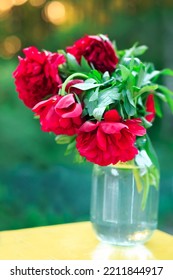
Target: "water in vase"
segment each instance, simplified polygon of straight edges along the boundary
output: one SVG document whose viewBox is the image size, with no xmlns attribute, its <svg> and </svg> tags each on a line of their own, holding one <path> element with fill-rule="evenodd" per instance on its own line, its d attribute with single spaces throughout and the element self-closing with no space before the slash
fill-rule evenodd
<svg viewBox="0 0 173 280">
<path fill-rule="evenodd" d="M 139 192 L 136 185 L 133 170 L 127 169 L 116 168 L 112 166 L 105 167 L 95 166 L 93 174 L 93 182 L 91 206 L 91 221 L 99 239 L 112 244 L 129 246 L 131 245 L 144 243 L 150 238 L 157 226 L 158 193 L 158 190 L 151 186 L 148 192 L 148 199 L 143 210 L 142 207 L 143 191 Z"/>
</svg>

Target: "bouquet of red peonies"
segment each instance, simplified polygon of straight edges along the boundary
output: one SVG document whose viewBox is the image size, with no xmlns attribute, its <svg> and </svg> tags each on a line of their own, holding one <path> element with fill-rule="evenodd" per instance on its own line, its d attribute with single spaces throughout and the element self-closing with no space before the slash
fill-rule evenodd
<svg viewBox="0 0 173 280">
<path fill-rule="evenodd" d="M 146 154 L 152 154 L 152 147 L 147 134 L 147 129 L 152 126 L 155 115 L 162 116 L 160 101 L 165 101 L 173 112 L 173 92 L 166 87 L 157 82 L 160 75 L 169 75 L 173 76 L 173 71 L 169 69 L 165 69 L 161 71 L 155 70 L 153 64 L 141 61 L 138 57 L 147 50 L 147 46 L 139 46 L 136 44 L 129 49 L 121 50 L 117 50 L 115 46 L 106 35 L 90 36 L 87 35 L 77 41 L 72 46 L 68 46 L 65 51 L 61 50 L 56 53 L 52 53 L 48 51 L 39 51 L 34 47 L 29 47 L 23 50 L 25 57 L 23 58 L 19 57 L 19 64 L 13 74 L 15 81 L 16 89 L 19 94 L 19 98 L 23 101 L 25 105 L 31 109 L 40 120 L 41 129 L 46 132 L 53 132 L 56 136 L 56 142 L 60 144 L 67 144 L 66 155 L 74 150 L 76 153 L 75 157 L 77 161 L 87 160 L 93 163 L 103 166 L 125 162 L 134 161 L 137 155 L 140 155 L 136 161 L 138 164 L 142 157 L 146 159 Z M 141 153 L 144 149 L 147 153 Z"/>
</svg>

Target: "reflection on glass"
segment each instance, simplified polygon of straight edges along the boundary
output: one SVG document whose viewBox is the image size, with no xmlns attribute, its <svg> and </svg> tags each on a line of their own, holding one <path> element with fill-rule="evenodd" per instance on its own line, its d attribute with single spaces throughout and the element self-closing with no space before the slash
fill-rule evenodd
<svg viewBox="0 0 173 280">
<path fill-rule="evenodd" d="M 128 247 L 114 246 L 109 244 L 103 243 L 99 243 L 93 252 L 91 258 L 94 260 L 154 260 L 155 258 L 151 251 L 143 245 L 139 245 L 134 247 Z"/>
</svg>

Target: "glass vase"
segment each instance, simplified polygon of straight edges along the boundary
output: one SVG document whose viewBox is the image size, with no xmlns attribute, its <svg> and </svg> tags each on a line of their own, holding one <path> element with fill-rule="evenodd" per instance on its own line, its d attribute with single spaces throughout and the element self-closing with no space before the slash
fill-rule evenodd
<svg viewBox="0 0 173 280">
<path fill-rule="evenodd" d="M 149 240 L 157 226 L 158 203 L 159 193 L 158 189 L 159 173 L 148 156 L 147 157 L 147 166 L 146 163 L 146 158 L 141 165 L 141 154 L 139 154 L 135 164 L 131 163 L 115 165 L 103 166 L 94 165 L 93 169 L 92 186 L 91 209 L 91 221 L 97 236 L 100 240 L 112 244 L 124 246 L 129 246 L 138 244 L 142 244 Z"/>
</svg>

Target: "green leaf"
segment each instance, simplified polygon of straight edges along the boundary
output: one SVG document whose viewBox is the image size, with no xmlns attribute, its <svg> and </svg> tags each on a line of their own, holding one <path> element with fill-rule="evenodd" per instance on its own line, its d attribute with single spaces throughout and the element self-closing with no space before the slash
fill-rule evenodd
<svg viewBox="0 0 173 280">
<path fill-rule="evenodd" d="M 163 94 L 159 92 L 155 92 L 155 96 L 156 96 L 160 99 L 162 100 L 160 101 L 167 102 L 167 100 L 164 94 Z"/>
<path fill-rule="evenodd" d="M 99 89 L 100 88 L 96 88 L 96 89 L 93 93 L 89 99 L 89 103 L 90 102 L 94 101 L 98 99 Z"/>
<path fill-rule="evenodd" d="M 102 76 L 100 72 L 95 69 L 93 69 L 93 71 L 92 69 L 88 75 L 89 77 L 95 79 L 99 84 L 102 80 Z"/>
<path fill-rule="evenodd" d="M 126 67 L 124 65 L 120 64 L 119 67 L 120 68 L 123 81 L 127 80 L 130 74 L 130 70 Z"/>
<path fill-rule="evenodd" d="M 86 116 L 87 114 L 88 116 L 88 111 L 86 107 L 85 107 L 82 112 L 82 118 Z"/>
<path fill-rule="evenodd" d="M 82 56 L 81 61 L 81 68 L 86 71 L 89 72 L 91 71 L 91 67 L 89 65 L 86 59 Z"/>
<path fill-rule="evenodd" d="M 140 91 L 140 87 L 134 86 L 133 87 L 133 91 L 135 92 L 139 92 Z"/>
<path fill-rule="evenodd" d="M 173 76 L 173 70 L 168 68 L 164 69 L 161 71 L 162 76 L 163 75 Z"/>
<path fill-rule="evenodd" d="M 133 87 L 134 87 L 136 83 L 136 79 L 132 73 L 131 72 L 128 78 L 126 86 L 128 90 L 132 93 L 133 93 Z"/>
<path fill-rule="evenodd" d="M 130 71 L 132 72 L 132 71 L 134 67 L 135 61 L 134 57 L 130 58 L 129 57 L 130 62 L 129 67 Z"/>
<path fill-rule="evenodd" d="M 87 73 L 91 71 L 91 68 L 88 63 L 83 56 L 81 59 L 81 64 L 79 64 L 74 56 L 69 53 L 67 53 L 66 56 L 67 63 L 68 67 L 71 71 L 76 72 Z"/>
<path fill-rule="evenodd" d="M 83 163 L 87 160 L 82 156 L 80 155 L 76 149 L 75 151 L 74 162 L 80 164 L 81 163 Z"/>
<path fill-rule="evenodd" d="M 145 76 L 143 83 L 144 86 L 147 82 L 148 83 L 154 78 L 160 75 L 161 72 L 156 70 L 154 71 L 150 72 L 152 73 L 147 73 Z"/>
<path fill-rule="evenodd" d="M 150 140 L 150 139 L 146 133 L 146 135 L 145 137 L 146 141 L 144 147 L 153 164 L 159 171 L 159 164 L 157 156 Z"/>
<path fill-rule="evenodd" d="M 119 101 L 118 106 L 118 111 L 119 111 L 122 118 L 124 119 L 128 116 L 125 117 L 125 112 L 123 110 L 124 107 Z"/>
<path fill-rule="evenodd" d="M 146 73 L 151 73 L 155 71 L 155 68 L 153 63 L 149 62 L 143 64 L 145 64 Z"/>
<path fill-rule="evenodd" d="M 169 90 L 167 87 L 159 85 L 158 88 L 166 95 L 168 95 L 173 96 L 173 91 Z"/>
<path fill-rule="evenodd" d="M 147 85 L 143 87 L 142 87 L 138 94 L 139 95 L 144 94 L 142 93 L 154 91 L 158 88 L 158 85 Z"/>
<path fill-rule="evenodd" d="M 141 146 L 138 154 L 135 158 L 135 161 L 137 165 L 142 171 L 141 175 L 140 173 L 141 179 L 141 183 L 143 186 L 142 206 L 143 211 L 144 210 L 148 196 L 149 191 L 150 187 L 154 187 L 158 190 L 159 180 L 159 173 L 158 162 L 157 157 L 154 151 L 151 143 L 147 135 L 143 137 L 142 136 L 143 141 L 141 141 Z"/>
<path fill-rule="evenodd" d="M 68 155 L 74 151 L 75 151 L 76 145 L 76 141 L 75 140 L 73 141 L 70 143 L 69 143 L 65 152 L 65 155 Z"/>
<path fill-rule="evenodd" d="M 135 160 L 137 164 L 137 166 L 139 166 L 141 168 L 145 168 L 145 172 L 144 173 L 148 172 L 147 171 L 147 168 L 150 168 L 152 166 L 152 162 L 145 149 L 143 149 L 139 151 L 135 158 Z"/>
<path fill-rule="evenodd" d="M 99 36 L 102 40 L 107 41 L 108 41 L 108 37 L 107 36 L 103 34 L 99 34 Z"/>
<path fill-rule="evenodd" d="M 93 112 L 93 115 L 95 118 L 96 119 L 99 121 L 101 121 L 103 114 L 106 108 L 107 107 L 101 107 L 99 108 L 95 108 Z"/>
<path fill-rule="evenodd" d="M 122 96 L 122 93 L 118 91 L 118 88 L 114 88 L 114 87 L 109 90 L 111 91 L 108 91 L 109 95 L 110 98 L 114 100 L 121 100 Z"/>
<path fill-rule="evenodd" d="M 139 151 L 136 157 L 135 156 L 135 161 L 137 165 L 142 171 L 140 175 L 141 177 L 141 182 L 143 186 L 142 207 L 143 210 L 146 206 L 146 202 L 148 197 L 149 189 L 150 187 L 154 187 L 158 190 L 160 176 L 159 175 L 159 166 L 157 156 L 154 150 L 148 135 L 144 135 L 146 136 L 140 137 L 137 140 L 137 144 Z"/>
<path fill-rule="evenodd" d="M 94 109 L 97 107 L 98 107 L 98 100 L 90 101 L 89 101 L 91 97 L 94 93 L 94 91 L 92 90 L 87 92 L 88 94 L 86 95 L 84 100 L 85 106 L 88 111 L 89 116 L 92 116 L 93 114 Z"/>
<path fill-rule="evenodd" d="M 65 57 L 67 53 L 62 49 L 58 49 L 60 50 L 57 50 L 58 54 L 63 54 Z M 45 49 L 45 51 L 46 51 L 46 50 Z"/>
<path fill-rule="evenodd" d="M 108 80 L 104 81 L 101 85 L 103 87 L 108 87 L 110 85 L 111 87 L 114 83 L 115 85 L 115 79 L 116 78 L 112 77 Z"/>
<path fill-rule="evenodd" d="M 127 89 L 126 94 L 128 99 L 131 105 L 135 108 L 135 103 L 134 105 L 133 97 L 130 91 L 128 90 Z"/>
<path fill-rule="evenodd" d="M 74 56 L 68 53 L 67 53 L 66 57 L 68 66 L 70 69 L 76 72 L 79 72 L 81 68 L 76 59 Z"/>
<path fill-rule="evenodd" d="M 105 89 L 99 92 L 98 99 L 98 106 L 96 107 L 105 107 L 115 102 L 111 96 L 110 96 L 112 92 L 112 88 L 107 88 L 109 89 Z"/>
<path fill-rule="evenodd" d="M 130 49 L 126 50 L 125 51 L 124 57 L 137 56 L 139 56 L 145 53 L 148 48 L 147 46 L 143 45 L 142 45 L 138 47 L 137 48 L 138 43 L 135 43 Z M 123 55 L 123 50 L 122 53 Z"/>
<path fill-rule="evenodd" d="M 146 75 L 145 70 L 143 65 L 140 65 L 140 67 L 137 78 L 137 82 L 136 86 L 139 87 L 141 87 L 142 86 L 145 75 Z"/>
<path fill-rule="evenodd" d="M 163 86 L 159 85 L 159 87 L 158 87 L 164 94 L 166 98 L 166 102 L 167 102 L 172 112 L 173 112 L 173 98 L 172 100 L 173 96 L 173 92 L 167 88 Z"/>
<path fill-rule="evenodd" d="M 163 116 L 162 112 L 158 98 L 157 99 L 155 95 L 154 98 L 154 100 L 155 108 L 157 116 L 159 116 L 161 118 Z"/>
<path fill-rule="evenodd" d="M 122 55 L 124 52 L 124 57 L 129 57 L 133 56 L 134 52 L 135 49 L 138 43 L 136 42 L 130 49 L 124 50 L 122 51 Z"/>
<path fill-rule="evenodd" d="M 100 86 L 102 85 L 100 84 L 96 84 L 88 82 L 85 81 L 84 83 L 80 83 L 73 85 L 73 87 L 84 91 L 99 87 Z"/>
<path fill-rule="evenodd" d="M 121 62 L 121 64 L 125 66 L 129 69 L 130 69 L 130 72 L 133 68 L 134 64 L 134 57 L 124 57 Z"/>
<path fill-rule="evenodd" d="M 88 78 L 90 79 L 87 79 L 86 78 L 85 83 L 89 83 L 96 84 L 96 80 L 93 78 Z"/>
<path fill-rule="evenodd" d="M 150 128 L 152 125 L 152 123 L 148 121 L 147 120 L 145 117 L 141 117 L 142 120 L 145 127 L 146 128 Z"/>
<path fill-rule="evenodd" d="M 103 79 L 104 82 L 109 80 L 110 79 L 110 75 L 108 71 L 106 71 L 103 75 L 102 79 Z"/>
<path fill-rule="evenodd" d="M 152 161 L 152 165 L 156 167 L 159 171 L 159 165 L 157 156 L 150 140 L 149 136 L 146 133 L 146 135 L 142 137 L 138 137 L 137 140 L 137 144 L 136 142 L 139 152 L 135 159 L 136 160 L 137 158 L 137 165 L 141 166 L 143 166 L 141 165 L 150 167 Z M 150 160 L 150 164 L 149 161 L 147 159 L 147 156 Z M 143 152 L 141 151 L 145 151 L 145 153 Z M 148 165 L 147 163 L 148 161 Z"/>
<path fill-rule="evenodd" d="M 144 106 L 143 101 L 141 97 L 139 97 L 137 101 L 137 105 L 138 104 L 143 108 L 144 107 L 145 109 L 145 104 Z"/>
<path fill-rule="evenodd" d="M 135 106 L 131 92 L 128 90 L 123 92 L 124 98 L 124 107 L 126 112 L 128 116 L 132 116 L 135 115 L 136 111 L 136 106 Z"/>
<path fill-rule="evenodd" d="M 134 48 L 133 55 L 135 56 L 139 56 L 144 54 L 148 49 L 149 48 L 145 45 L 141 45 L 141 46 Z"/>
<path fill-rule="evenodd" d="M 134 106 L 131 105 L 127 97 L 125 97 L 124 100 L 124 107 L 126 112 L 128 116 L 132 116 L 135 115 L 136 111 L 136 108 L 135 110 Z"/>
<path fill-rule="evenodd" d="M 55 140 L 57 144 L 68 144 L 74 140 L 76 138 L 73 136 L 61 135 L 57 135 L 59 136 L 56 136 Z"/>
<path fill-rule="evenodd" d="M 153 167 L 149 170 L 149 176 L 150 186 L 153 186 L 158 190 L 159 187 L 160 175 L 159 171 L 155 166 L 151 166 Z"/>
</svg>

